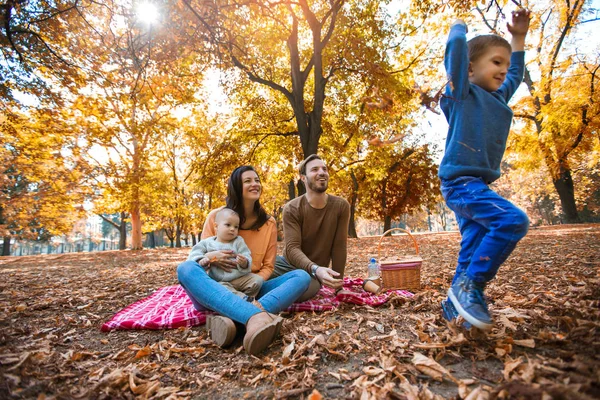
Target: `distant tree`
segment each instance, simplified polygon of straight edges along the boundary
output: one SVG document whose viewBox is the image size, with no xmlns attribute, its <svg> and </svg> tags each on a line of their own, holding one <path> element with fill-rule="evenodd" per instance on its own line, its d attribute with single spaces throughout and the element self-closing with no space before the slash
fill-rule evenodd
<svg viewBox="0 0 600 400">
<path fill-rule="evenodd" d="M 0 198 L 0 235 L 4 237 L 3 255 L 9 255 L 11 237 L 33 240 L 48 240 L 51 236 L 64 234 L 70 231 L 75 223 L 83 214 L 82 203 L 89 193 L 85 184 L 88 168 L 81 156 L 82 149 L 78 147 L 75 137 L 70 135 L 59 114 L 32 110 L 25 115 L 13 111 L 2 122 L 0 132 Z"/>
</svg>

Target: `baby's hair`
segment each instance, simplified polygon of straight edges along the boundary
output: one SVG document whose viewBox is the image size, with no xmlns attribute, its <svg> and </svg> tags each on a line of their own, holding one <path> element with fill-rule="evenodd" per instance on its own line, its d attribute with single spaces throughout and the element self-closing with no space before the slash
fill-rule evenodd
<svg viewBox="0 0 600 400">
<path fill-rule="evenodd" d="M 488 35 L 483 35 L 477 36 L 473 38 L 467 42 L 468 48 L 468 54 L 470 62 L 474 62 L 486 53 L 487 50 L 491 47 L 505 47 L 509 52 L 513 52 L 511 46 L 507 40 L 497 35 L 490 34 Z"/>
<path fill-rule="evenodd" d="M 239 220 L 239 216 L 237 212 L 236 212 L 232 209 L 225 207 L 224 207 L 216 213 L 215 218 L 215 223 L 219 222 L 224 218 L 230 215 L 234 215 L 238 217 Z"/>
</svg>

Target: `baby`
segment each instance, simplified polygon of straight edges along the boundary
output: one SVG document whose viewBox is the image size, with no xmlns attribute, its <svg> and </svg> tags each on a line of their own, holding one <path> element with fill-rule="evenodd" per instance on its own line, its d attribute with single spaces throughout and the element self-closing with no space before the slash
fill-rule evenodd
<svg viewBox="0 0 600 400">
<path fill-rule="evenodd" d="M 224 208 L 217 213 L 215 219 L 216 235 L 202 240 L 193 247 L 187 261 L 194 261 L 204 268 L 212 279 L 219 282 L 231 291 L 244 299 L 253 300 L 258 293 L 264 280 L 258 275 L 251 273 L 252 260 L 250 251 L 242 237 L 238 236 L 240 216 L 233 210 L 228 208 Z M 224 250 L 233 250 L 237 267 L 228 272 L 217 266 L 211 266 L 211 261 L 214 261 L 215 253 Z"/>
</svg>

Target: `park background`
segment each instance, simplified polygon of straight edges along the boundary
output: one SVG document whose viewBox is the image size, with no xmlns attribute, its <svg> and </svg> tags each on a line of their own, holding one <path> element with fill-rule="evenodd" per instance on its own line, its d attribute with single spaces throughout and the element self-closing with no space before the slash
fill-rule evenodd
<svg viewBox="0 0 600 400">
<path fill-rule="evenodd" d="M 253 0 L 105 1 L 83 0 L 5 0 L 0 5 L 0 236 L 4 243 L 0 265 L 0 398 L 31 399 L 343 398 L 352 399 L 600 399 L 599 301 L 600 295 L 600 185 L 598 0 L 506 1 Z M 281 335 L 259 358 L 245 355 L 240 339 L 227 349 L 217 348 L 203 326 L 176 329 L 100 331 L 100 327 L 120 310 L 166 286 L 177 286 L 176 268 L 198 236 L 208 211 L 224 203 L 227 176 L 239 164 L 254 164 L 263 182 L 262 204 L 280 221 L 282 205 L 301 192 L 295 167 L 308 154 L 322 154 L 330 167 L 330 192 L 345 197 L 353 207 L 346 272 L 348 278 L 364 278 L 369 257 L 379 254 L 380 244 L 392 254 L 414 250 L 404 236 L 378 237 L 389 226 L 406 226 L 415 234 L 422 258 L 420 287 L 412 297 L 397 296 L 378 308 L 346 304 L 325 312 L 297 312 L 286 316 Z M 460 16 L 469 26 L 468 37 L 492 31 L 504 35 L 511 12 L 521 5 L 533 11 L 527 44 L 525 80 L 510 104 L 515 115 L 500 178 L 492 187 L 527 211 L 533 226 L 486 289 L 495 324 L 487 334 L 442 319 L 440 307 L 454 272 L 460 237 L 440 197 L 436 170 L 442 155 L 447 126 L 437 106 L 446 83 L 443 61 L 444 43 L 451 23 Z"/>
<path fill-rule="evenodd" d="M 511 11 L 524 5 L 533 11 L 527 48 L 525 80 L 511 103 L 516 114 L 500 178 L 493 188 L 527 211 L 533 226 L 598 221 L 600 214 L 600 147 L 598 95 L 599 44 L 593 33 L 599 25 L 597 2 L 438 1 L 391 1 L 209 2 L 185 0 L 144 2 L 36 1 L 8 1 L 3 11 L 2 55 L 0 62 L 1 124 L 0 236 L 4 255 L 13 255 L 168 246 L 191 246 L 196 242 L 208 211 L 224 203 L 227 177 L 237 165 L 255 165 L 263 182 L 262 203 L 280 224 L 283 204 L 303 192 L 295 168 L 306 155 L 319 152 L 330 166 L 330 192 L 346 198 L 351 205 L 350 237 L 379 234 L 393 226 L 407 227 L 413 231 L 441 231 L 455 229 L 452 213 L 443 204 L 436 175 L 448 127 L 437 105 L 446 83 L 442 53 L 450 24 L 459 16 L 469 24 L 469 36 L 492 32 L 505 35 Z"/>
</svg>

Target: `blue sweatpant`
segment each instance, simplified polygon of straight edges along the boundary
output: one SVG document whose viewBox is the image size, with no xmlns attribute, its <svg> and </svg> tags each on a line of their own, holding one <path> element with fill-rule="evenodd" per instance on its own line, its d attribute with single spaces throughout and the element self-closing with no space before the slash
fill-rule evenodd
<svg viewBox="0 0 600 400">
<path fill-rule="evenodd" d="M 442 180 L 441 185 L 442 194 L 449 208 L 455 212 L 462 238 L 457 267 L 453 281 L 463 273 L 476 282 L 486 283 L 495 277 L 500 266 L 504 262 L 514 249 L 519 240 L 526 235 L 529 225 L 529 219 L 524 212 L 489 188 L 482 178 L 464 176 L 451 180 Z"/>
</svg>

